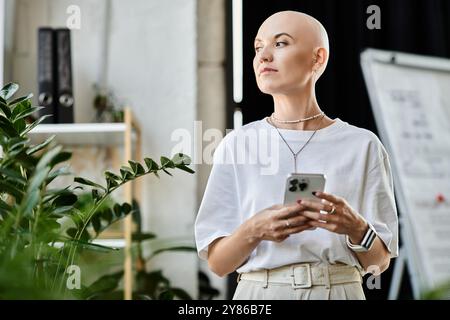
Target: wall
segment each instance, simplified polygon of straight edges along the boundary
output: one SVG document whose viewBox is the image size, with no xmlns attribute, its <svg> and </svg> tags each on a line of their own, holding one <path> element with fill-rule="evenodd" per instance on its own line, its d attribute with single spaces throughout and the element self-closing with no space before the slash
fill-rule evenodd
<svg viewBox="0 0 450 320">
<path fill-rule="evenodd" d="M 225 78 L 226 54 L 225 45 L 226 47 L 225 0 L 198 0 L 198 18 L 197 23 L 198 37 L 197 41 L 198 55 L 198 119 L 202 121 L 202 127 L 203 131 L 213 128 L 221 131 L 225 135 L 225 113 L 226 107 L 225 103 L 226 99 L 225 95 L 226 89 Z M 206 185 L 209 176 L 211 165 L 204 162 L 198 165 L 198 173 L 197 198 L 198 204 L 200 204 Z M 218 299 L 226 299 L 226 283 L 225 278 L 221 278 L 209 271 L 206 262 L 200 261 L 200 268 L 207 273 L 213 286 L 218 289 L 221 293 Z M 210 142 L 211 141 L 203 141 L 203 151 Z"/>
</svg>

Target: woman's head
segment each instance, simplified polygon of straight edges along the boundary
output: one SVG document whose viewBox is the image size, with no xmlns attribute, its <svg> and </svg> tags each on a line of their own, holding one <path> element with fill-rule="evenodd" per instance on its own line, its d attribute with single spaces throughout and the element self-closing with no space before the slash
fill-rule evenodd
<svg viewBox="0 0 450 320">
<path fill-rule="evenodd" d="M 328 34 L 322 24 L 312 17 L 303 13 L 292 11 L 283 11 L 274 14 L 265 20 L 259 29 L 255 39 L 255 54 L 253 65 L 258 86 L 261 91 L 268 94 L 287 94 L 307 88 L 309 84 L 314 84 L 324 71 L 328 62 L 329 50 Z"/>
</svg>

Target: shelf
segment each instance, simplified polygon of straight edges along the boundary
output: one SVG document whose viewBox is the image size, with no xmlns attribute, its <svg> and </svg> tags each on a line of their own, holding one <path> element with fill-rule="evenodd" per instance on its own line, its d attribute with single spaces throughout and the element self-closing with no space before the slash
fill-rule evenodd
<svg viewBox="0 0 450 320">
<path fill-rule="evenodd" d="M 92 241 L 95 244 L 97 244 L 110 247 L 119 248 L 124 248 L 126 244 L 126 243 L 125 239 L 119 238 L 121 239 L 96 239 Z"/>
<path fill-rule="evenodd" d="M 96 239 L 92 240 L 92 243 L 117 249 L 121 249 L 125 248 L 126 244 L 126 240 L 123 238 L 119 238 L 115 239 Z M 56 248 L 60 248 L 64 245 L 63 244 L 62 242 L 56 242 L 52 245 Z"/>
<path fill-rule="evenodd" d="M 124 145 L 124 134 L 126 130 L 126 123 L 72 123 L 70 124 L 41 124 L 32 130 L 29 134 L 31 141 L 36 144 L 43 142 L 49 137 L 53 135 L 57 135 L 54 140 L 59 143 L 67 145 Z"/>
</svg>

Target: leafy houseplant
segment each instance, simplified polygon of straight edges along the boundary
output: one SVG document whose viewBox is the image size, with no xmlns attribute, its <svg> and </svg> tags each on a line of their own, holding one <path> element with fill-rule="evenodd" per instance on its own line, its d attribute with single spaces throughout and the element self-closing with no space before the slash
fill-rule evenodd
<svg viewBox="0 0 450 320">
<path fill-rule="evenodd" d="M 196 253 L 196 248 L 179 242 L 178 238 L 158 239 L 154 233 L 142 233 L 140 208 L 138 202 L 134 200 L 132 206 L 133 207 L 132 214 L 134 222 L 137 227 L 132 236 L 134 253 L 136 262 L 136 278 L 133 295 L 133 299 L 151 299 L 170 300 L 176 298 L 187 300 L 192 299 L 190 295 L 181 288 L 173 287 L 169 279 L 163 275 L 162 270 L 147 270 L 146 263 L 153 259 L 157 255 L 168 252 L 189 252 Z M 83 288 L 82 293 L 83 297 L 89 299 L 116 299 L 123 296 L 123 291 L 118 290 L 119 283 L 124 271 L 120 270 L 113 273 L 105 275 L 96 281 L 87 288 Z M 199 299 L 211 299 L 219 294 L 218 290 L 212 287 L 206 274 L 200 271 L 199 274 Z M 149 254 L 144 255 L 144 247 L 151 250 Z"/>
<path fill-rule="evenodd" d="M 11 100 L 19 85 L 11 83 L 0 89 L 0 144 L 2 151 L 0 155 L 0 298 L 19 299 L 30 299 L 77 298 L 84 297 L 81 289 L 70 289 L 67 285 L 68 277 L 67 273 L 68 267 L 77 264 L 81 253 L 86 250 L 109 252 L 117 249 L 95 244 L 91 242 L 113 223 L 132 213 L 133 209 L 131 204 L 110 202 L 110 193 L 139 177 L 150 174 L 159 177 L 158 172 L 162 171 L 170 175 L 169 169 L 178 169 L 191 173 L 195 172 L 188 167 L 191 158 L 181 153 L 175 155 L 172 159 L 161 157 L 160 164 L 149 158 L 144 158 L 145 166 L 135 161 L 129 161 L 128 166 L 122 166 L 119 173 L 105 172 L 105 186 L 77 176 L 74 180 L 75 183 L 64 188 L 51 188 L 51 182 L 61 176 L 70 174 L 67 167 L 61 165 L 71 158 L 71 153 L 65 151 L 59 146 L 52 143 L 54 136 L 37 145 L 32 145 L 27 134 L 49 116 L 44 116 L 29 124 L 24 120 L 42 107 L 32 107 L 30 95 Z M 91 203 L 88 210 L 80 210 L 78 191 L 90 187 Z"/>
</svg>

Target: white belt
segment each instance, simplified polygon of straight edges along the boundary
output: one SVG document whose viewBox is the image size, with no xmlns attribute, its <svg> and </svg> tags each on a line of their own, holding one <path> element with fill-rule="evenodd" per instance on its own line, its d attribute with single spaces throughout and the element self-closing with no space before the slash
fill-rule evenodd
<svg viewBox="0 0 450 320">
<path fill-rule="evenodd" d="M 353 282 L 362 282 L 362 278 L 361 274 L 357 268 L 353 266 L 345 265 L 315 266 L 306 263 L 304 264 L 296 264 L 268 270 L 255 271 L 253 272 L 239 274 L 237 281 L 244 280 L 257 281 L 262 282 L 263 287 L 267 287 L 268 283 L 291 284 L 293 288 L 310 288 L 311 286 L 322 285 L 326 286 L 328 288 L 332 285 Z"/>
</svg>

